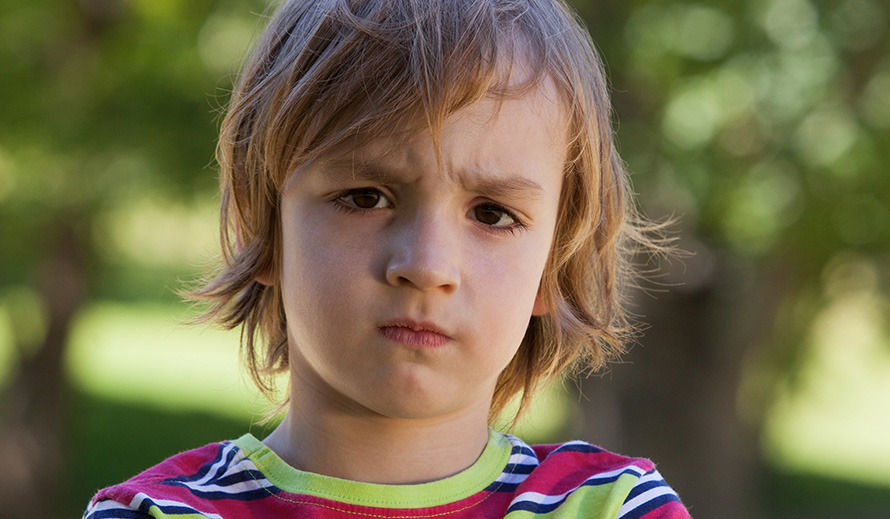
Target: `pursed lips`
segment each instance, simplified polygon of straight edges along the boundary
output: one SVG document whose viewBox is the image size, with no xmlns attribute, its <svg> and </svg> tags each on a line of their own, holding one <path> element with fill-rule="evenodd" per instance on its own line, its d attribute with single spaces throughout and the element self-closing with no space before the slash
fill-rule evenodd
<svg viewBox="0 0 890 519">
<path fill-rule="evenodd" d="M 443 330 L 433 323 L 425 321 L 419 321 L 411 319 L 395 319 L 384 324 L 378 328 L 381 334 L 389 340 L 413 347 L 420 348 L 437 348 L 443 346 L 452 340 L 450 336 Z"/>
</svg>

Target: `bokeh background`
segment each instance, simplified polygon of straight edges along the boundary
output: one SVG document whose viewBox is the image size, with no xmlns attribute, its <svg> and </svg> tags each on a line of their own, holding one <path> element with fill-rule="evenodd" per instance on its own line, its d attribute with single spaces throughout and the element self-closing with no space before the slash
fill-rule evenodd
<svg viewBox="0 0 890 519">
<path fill-rule="evenodd" d="M 591 29 L 611 77 L 620 147 L 644 211 L 654 218 L 676 215 L 679 246 L 691 254 L 661 264 L 662 272 L 633 297 L 633 309 L 648 326 L 635 348 L 605 374 L 556 384 L 545 393 L 518 432 L 533 442 L 580 437 L 621 452 L 653 458 L 698 518 L 890 518 L 890 35 L 890 4 L 884 0 L 577 0 L 572 2 Z M 5 0 L 0 12 L 0 517 L 78 517 L 95 489 L 123 480 L 174 452 L 211 441 L 268 430 L 256 422 L 268 409 L 238 374 L 237 334 L 182 325 L 192 313 L 173 293 L 215 259 L 216 243 L 216 175 L 212 158 L 217 128 L 234 76 L 268 9 L 260 0 Z"/>
</svg>

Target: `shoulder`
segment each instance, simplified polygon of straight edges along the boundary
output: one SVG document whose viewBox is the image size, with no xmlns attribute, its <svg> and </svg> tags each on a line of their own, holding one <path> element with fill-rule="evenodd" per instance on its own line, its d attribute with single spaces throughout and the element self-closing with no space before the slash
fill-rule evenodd
<svg viewBox="0 0 890 519">
<path fill-rule="evenodd" d="M 191 514 L 195 517 L 220 517 L 223 508 L 266 497 L 275 490 L 235 443 L 227 441 L 208 445 L 172 456 L 161 463 L 122 483 L 101 490 L 92 499 L 84 515 L 85 519 L 164 517 L 177 514 Z"/>
<path fill-rule="evenodd" d="M 519 466 L 518 471 L 528 474 L 516 486 L 511 511 L 523 510 L 537 514 L 544 514 L 559 510 L 558 517 L 605 517 L 625 519 L 680 519 L 690 517 L 677 494 L 664 480 L 652 462 L 646 459 L 621 456 L 585 442 L 573 441 L 561 444 L 528 446 L 514 437 L 509 437 L 514 446 L 514 462 Z"/>
</svg>

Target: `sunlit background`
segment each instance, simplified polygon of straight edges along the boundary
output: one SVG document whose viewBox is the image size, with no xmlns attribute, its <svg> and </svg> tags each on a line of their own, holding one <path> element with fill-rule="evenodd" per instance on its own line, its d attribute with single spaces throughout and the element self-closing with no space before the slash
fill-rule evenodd
<svg viewBox="0 0 890 519">
<path fill-rule="evenodd" d="M 653 458 L 698 518 L 890 518 L 890 67 L 889 4 L 884 0 L 729 0 L 704 2 L 577 0 L 574 4 L 594 36 L 611 76 L 618 138 L 643 209 L 653 218 L 676 216 L 680 247 L 691 254 L 662 263 L 662 272 L 633 297 L 633 309 L 648 326 L 635 348 L 603 376 L 554 384 L 517 432 L 532 442 L 581 438 L 621 452 Z M 237 334 L 183 324 L 194 314 L 174 294 L 216 259 L 214 138 L 235 72 L 262 22 L 265 3 L 255 0 L 9 0 L 0 7 L 0 491 L 0 517 L 78 517 L 93 491 L 126 478 L 177 451 L 251 431 L 261 436 L 268 427 L 257 424 L 268 408 L 245 381 L 238 366 Z"/>
</svg>

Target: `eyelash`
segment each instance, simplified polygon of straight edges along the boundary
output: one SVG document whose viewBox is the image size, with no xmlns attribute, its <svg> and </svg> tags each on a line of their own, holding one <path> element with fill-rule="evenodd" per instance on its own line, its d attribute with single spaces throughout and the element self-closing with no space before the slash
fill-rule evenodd
<svg viewBox="0 0 890 519">
<path fill-rule="evenodd" d="M 345 190 L 337 194 L 333 200 L 337 208 L 348 213 L 364 213 L 382 208 L 373 207 L 369 208 L 356 207 L 356 206 L 345 201 L 350 197 L 354 197 L 360 194 L 375 194 L 393 204 L 386 195 L 379 190 L 374 188 L 358 188 L 354 189 Z"/>
<path fill-rule="evenodd" d="M 502 213 L 512 220 L 511 224 L 504 226 L 496 226 L 485 224 L 478 220 L 476 220 L 488 230 L 492 232 L 514 234 L 518 231 L 524 231 L 527 227 L 513 212 L 498 204 L 491 202 L 483 202 L 473 207 L 470 211 L 474 211 L 480 208 L 485 208 L 490 211 L 498 212 Z"/>
<path fill-rule="evenodd" d="M 477 219 L 474 220 L 484 227 L 487 231 L 502 234 L 508 233 L 512 235 L 519 231 L 527 230 L 527 225 L 520 220 L 514 213 L 501 205 L 493 202 L 483 202 L 474 206 L 468 211 L 468 215 L 478 209 L 483 208 L 488 211 L 493 212 L 502 213 L 510 219 L 512 223 L 508 225 L 498 226 L 486 224 Z M 375 194 L 390 202 L 389 208 L 393 204 L 386 195 L 376 188 L 356 188 L 342 191 L 335 196 L 333 200 L 337 209 L 349 214 L 359 214 L 366 213 L 380 209 L 385 209 L 376 207 L 366 208 L 357 207 L 353 204 L 346 201 L 349 197 L 353 197 L 359 194 Z"/>
</svg>

